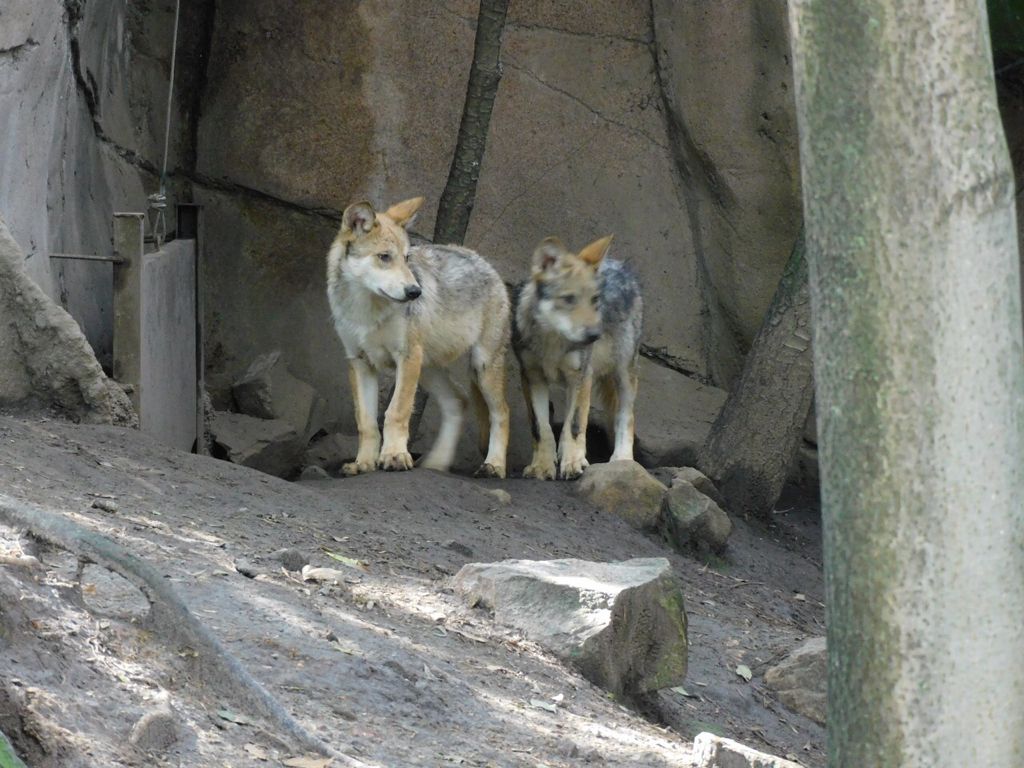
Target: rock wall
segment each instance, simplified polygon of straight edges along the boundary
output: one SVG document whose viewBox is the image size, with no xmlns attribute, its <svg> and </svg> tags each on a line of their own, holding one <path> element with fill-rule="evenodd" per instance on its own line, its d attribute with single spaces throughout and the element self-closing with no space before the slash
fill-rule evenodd
<svg viewBox="0 0 1024 768">
<path fill-rule="evenodd" d="M 147 194 L 155 191 L 162 152 L 174 5 L 150 0 L 87 2 L 80 0 L 3 0 L 0 9 L 0 204 L 13 235 L 26 254 L 26 271 L 33 280 L 77 319 L 101 361 L 109 363 L 112 341 L 112 281 L 110 265 L 50 259 L 50 253 L 111 254 L 113 211 L 145 211 Z M 171 165 L 178 165 L 188 141 L 187 120 L 179 98 L 175 104 Z M 206 0 L 184 1 L 185 29 Z M 183 71 L 189 66 L 190 36 L 185 34 L 181 43 Z M 179 183 L 171 191 L 180 200 L 186 189 Z"/>
<path fill-rule="evenodd" d="M 608 232 L 616 233 L 615 255 L 635 263 L 646 289 L 648 351 L 670 367 L 724 386 L 733 378 L 771 296 L 798 226 L 799 208 L 784 2 L 749 0 L 715 4 L 604 0 L 587 4 L 556 4 L 522 0 L 511 5 L 503 46 L 503 70 L 467 243 L 491 258 L 508 281 L 523 279 L 535 242 L 554 233 L 577 246 Z M 324 291 L 324 256 L 346 203 L 364 197 L 383 203 L 422 193 L 429 201 L 414 229 L 429 237 L 456 138 L 472 51 L 477 3 L 367 0 L 356 4 L 282 0 L 183 0 L 170 156 L 172 199 L 204 203 L 206 227 L 205 296 L 209 385 L 223 405 L 231 381 L 260 353 L 281 348 L 289 368 L 328 399 L 328 417 L 345 430 L 353 427 L 341 349 L 331 329 Z M 0 8 L 0 141 L 0 204 L 26 253 L 28 273 L 79 320 L 102 360 L 110 354 L 110 272 L 106 266 L 49 260 L 49 252 L 109 253 L 113 210 L 141 210 L 158 183 L 174 4 L 152 0 L 6 0 Z M 641 394 L 665 387 L 662 375 L 641 384 Z"/>
<path fill-rule="evenodd" d="M 583 6 L 513 2 L 503 42 L 503 76 L 498 93 L 467 243 L 491 259 L 509 282 L 525 278 L 534 244 L 553 233 L 578 246 L 603 233 L 616 233 L 615 254 L 636 264 L 644 283 L 647 311 L 646 342 L 668 365 L 723 385 L 735 375 L 788 255 L 799 219 L 794 130 L 782 67 L 788 67 L 783 3 L 733 2 L 733 17 L 693 20 L 676 5 L 607 0 Z M 429 201 L 414 229 L 429 237 L 456 136 L 472 50 L 476 3 L 363 2 L 353 7 L 281 0 L 217 3 L 197 137 L 196 198 L 207 206 L 208 379 L 223 404 L 230 380 L 259 353 L 282 347 L 290 368 L 328 398 L 330 417 L 349 430 L 353 428 L 340 348 L 332 333 L 324 293 L 323 259 L 341 208 L 362 196 L 383 203 L 422 193 Z M 745 71 L 761 67 L 781 83 L 774 94 L 762 94 L 763 83 Z M 724 40 L 717 25 L 747 19 L 746 32 Z M 723 61 L 738 51 L 740 63 L 728 70 Z M 704 182 L 708 172 L 717 175 L 716 186 Z M 707 81 L 706 93 L 688 85 Z M 775 122 L 765 128 L 765 110 Z"/>
</svg>

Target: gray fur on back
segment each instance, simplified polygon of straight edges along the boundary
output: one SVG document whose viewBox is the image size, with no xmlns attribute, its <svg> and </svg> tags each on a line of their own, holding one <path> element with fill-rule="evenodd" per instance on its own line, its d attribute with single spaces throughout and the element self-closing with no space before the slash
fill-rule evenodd
<svg viewBox="0 0 1024 768">
<path fill-rule="evenodd" d="M 414 301 L 408 304 L 409 314 L 420 314 L 428 302 L 451 308 L 480 304 L 488 296 L 498 291 L 505 292 L 504 284 L 495 269 L 485 260 L 472 250 L 457 246 L 422 245 L 409 248 L 408 264 L 416 279 L 424 288 L 426 302 Z M 435 293 L 429 296 L 425 292 L 432 286 Z"/>
</svg>

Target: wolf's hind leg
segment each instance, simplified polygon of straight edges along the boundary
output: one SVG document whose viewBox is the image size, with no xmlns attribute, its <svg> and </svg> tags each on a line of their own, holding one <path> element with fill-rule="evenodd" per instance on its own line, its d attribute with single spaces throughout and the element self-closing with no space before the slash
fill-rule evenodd
<svg viewBox="0 0 1024 768">
<path fill-rule="evenodd" d="M 633 460 L 633 455 L 635 424 L 634 407 L 638 386 L 638 379 L 635 362 L 626 369 L 619 369 L 615 375 L 615 381 L 618 392 L 618 406 L 615 416 L 615 434 L 614 451 L 610 461 L 625 460 Z"/>
<path fill-rule="evenodd" d="M 424 387 L 436 400 L 441 410 L 442 420 L 438 435 L 430 451 L 420 464 L 424 468 L 442 471 L 448 471 L 452 465 L 462 427 L 465 397 L 446 371 L 433 368 L 423 369 L 421 380 Z"/>
<path fill-rule="evenodd" d="M 472 350 L 472 365 L 475 382 L 486 406 L 488 417 L 487 433 L 488 437 L 487 452 L 482 465 L 477 469 L 476 476 L 502 478 L 507 475 L 506 460 L 509 437 L 509 411 L 506 396 L 505 359 L 505 346 L 501 345 L 495 350 L 491 350 L 490 354 L 479 346 Z"/>
<path fill-rule="evenodd" d="M 356 460 L 341 467 L 344 474 L 353 475 L 375 471 L 381 442 L 381 437 L 377 421 L 378 403 L 378 378 L 376 373 L 363 359 L 353 359 L 349 365 L 349 378 L 359 435 L 359 445 Z"/>
<path fill-rule="evenodd" d="M 421 346 L 415 344 L 410 346 L 408 354 L 398 361 L 394 393 L 385 415 L 383 444 L 378 462 L 380 468 L 389 471 L 398 471 L 411 469 L 413 465 L 412 458 L 408 451 L 409 423 L 421 370 L 423 351 Z"/>
</svg>

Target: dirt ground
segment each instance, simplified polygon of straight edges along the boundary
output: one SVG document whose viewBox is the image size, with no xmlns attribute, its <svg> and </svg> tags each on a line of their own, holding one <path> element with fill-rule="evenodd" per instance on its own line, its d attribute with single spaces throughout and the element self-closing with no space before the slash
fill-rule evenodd
<svg viewBox="0 0 1024 768">
<path fill-rule="evenodd" d="M 690 766 L 690 740 L 698 731 L 712 731 L 810 766 L 824 766 L 824 730 L 778 703 L 761 679 L 765 668 L 808 637 L 824 633 L 819 520 L 812 504 L 785 501 L 769 526 L 738 521 L 726 557 L 707 562 L 680 555 L 575 497 L 572 483 L 484 481 L 426 471 L 291 483 L 208 458 L 169 451 L 133 430 L 79 426 L 41 417 L 2 417 L 0 421 L 0 486 L 6 494 L 61 512 L 117 541 L 164 572 L 194 612 L 303 725 L 342 751 L 375 766 Z M 145 627 L 145 600 L 132 586 L 94 565 L 79 573 L 73 555 L 41 547 L 0 526 L 0 550 L 27 549 L 43 562 L 43 570 L 0 565 L 0 725 L 34 768 L 97 766 L 275 766 L 299 754 L 195 673 L 188 649 L 172 647 Z M 689 620 L 688 698 L 669 690 L 644 703 L 644 714 L 614 701 L 547 653 L 453 596 L 446 582 L 466 562 L 571 557 L 608 561 L 651 556 L 668 557 L 682 582 Z M 140 716 L 168 703 L 176 714 L 179 738 L 173 747 L 150 754 L 127 739 Z M 339 585 L 303 582 L 274 555 L 284 548 L 297 549 L 315 565 L 340 568 L 348 575 Z M 366 571 L 344 566 L 327 552 L 362 561 Z M 750 683 L 735 674 L 740 663 L 754 671 Z M 513 501 L 505 505 L 489 491 L 507 490 Z"/>
</svg>

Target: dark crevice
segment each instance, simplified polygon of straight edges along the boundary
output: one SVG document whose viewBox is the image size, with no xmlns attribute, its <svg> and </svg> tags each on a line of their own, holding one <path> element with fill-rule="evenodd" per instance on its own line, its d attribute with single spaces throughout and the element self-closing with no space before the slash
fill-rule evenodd
<svg viewBox="0 0 1024 768">
<path fill-rule="evenodd" d="M 192 77 L 188 87 L 191 98 L 188 107 L 188 142 L 182 164 L 192 173 L 197 173 L 198 167 L 199 133 L 203 102 L 205 98 L 209 76 L 209 69 L 213 47 L 214 30 L 217 11 L 217 0 L 200 0 L 200 6 L 195 22 L 200 31 L 191 68 Z"/>
<path fill-rule="evenodd" d="M 6 48 L 0 48 L 0 56 L 8 56 L 16 59 L 23 53 L 34 48 L 38 47 L 39 43 L 31 37 L 29 37 L 22 43 Z"/>
<path fill-rule="evenodd" d="M 741 359 L 738 343 L 739 334 L 733 323 L 729 322 L 720 305 L 707 262 L 708 254 L 703 238 L 698 188 L 702 188 L 718 206 L 726 207 L 732 204 L 731 195 L 709 159 L 699 150 L 672 102 L 663 75 L 662 56 L 656 34 L 654 1 L 649 4 L 650 35 L 650 50 L 673 162 L 676 171 L 679 190 L 688 220 L 696 260 L 698 288 L 701 297 L 702 335 L 702 350 L 703 362 L 708 372 L 707 380 L 720 386 L 728 386 L 730 377 L 739 371 L 729 372 L 729 361 Z M 644 354 L 651 359 L 666 363 L 663 357 Z M 673 364 L 665 364 L 675 370 L 680 370 Z M 725 351 L 719 348 L 726 344 Z"/>
<path fill-rule="evenodd" d="M 679 373 L 706 385 L 711 383 L 708 377 L 693 369 L 681 358 L 672 354 L 664 347 L 656 347 L 646 344 L 641 344 L 640 351 L 641 356 L 663 367 Z"/>
</svg>

